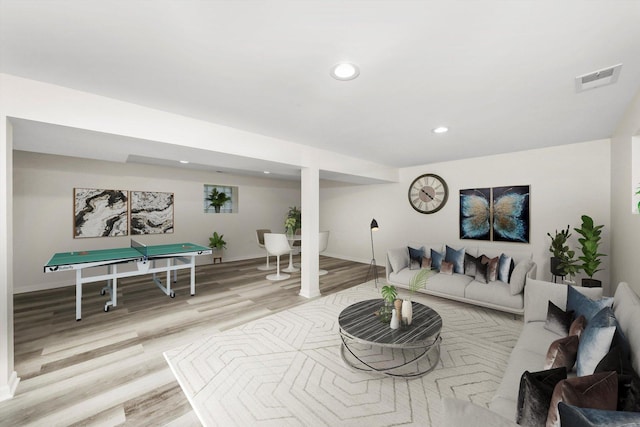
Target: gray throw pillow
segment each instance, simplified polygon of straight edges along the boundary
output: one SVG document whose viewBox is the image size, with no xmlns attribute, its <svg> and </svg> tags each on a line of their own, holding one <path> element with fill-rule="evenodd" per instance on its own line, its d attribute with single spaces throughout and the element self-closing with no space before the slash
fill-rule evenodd
<svg viewBox="0 0 640 427">
<path fill-rule="evenodd" d="M 516 295 L 520 293 L 524 290 L 526 275 L 530 268 L 532 267 L 533 263 L 531 260 L 526 259 L 519 262 L 515 267 L 511 275 L 509 283 L 510 285 L 510 291 L 511 295 Z"/>
<path fill-rule="evenodd" d="M 409 266 L 409 254 L 407 248 L 389 249 L 387 253 L 388 258 L 393 272 L 397 273 L 403 269 Z"/>
</svg>

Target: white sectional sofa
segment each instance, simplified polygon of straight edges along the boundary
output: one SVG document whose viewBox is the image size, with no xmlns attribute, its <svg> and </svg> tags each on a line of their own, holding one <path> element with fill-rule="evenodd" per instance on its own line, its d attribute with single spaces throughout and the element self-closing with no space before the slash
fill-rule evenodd
<svg viewBox="0 0 640 427">
<path fill-rule="evenodd" d="M 528 279 L 525 289 L 525 303 L 524 326 L 511 354 L 502 380 L 489 406 L 489 410 L 470 403 L 448 398 L 443 400 L 443 414 L 442 425 L 448 427 L 467 426 L 516 426 L 518 398 L 521 378 L 524 371 L 535 372 L 543 370 L 548 350 L 552 342 L 558 339 L 559 335 L 545 328 L 550 301 L 562 310 L 566 310 L 567 298 L 567 285 Z M 613 299 L 613 311 L 621 329 L 629 344 L 631 357 L 631 364 L 636 373 L 640 371 L 640 297 L 623 281 L 618 286 Z M 599 299 L 602 295 L 602 288 L 573 288 L 592 299 Z M 640 413 L 625 413 L 638 418 L 624 426 L 640 426 Z M 576 377 L 575 370 L 568 373 L 569 377 Z"/>
<path fill-rule="evenodd" d="M 386 281 L 390 284 L 407 289 L 411 278 L 417 273 L 416 269 L 412 269 L 410 263 L 409 248 L 422 249 L 425 256 L 430 258 L 431 250 L 441 253 L 446 257 L 448 247 L 456 252 L 464 249 L 465 254 L 476 258 L 483 255 L 489 258 L 494 258 L 502 255 L 513 259 L 513 270 L 509 281 L 496 280 L 485 283 L 477 279 L 475 272 L 466 271 L 450 274 L 446 274 L 436 271 L 430 277 L 425 288 L 419 291 L 424 293 L 521 315 L 524 313 L 524 301 L 523 290 L 526 277 L 535 279 L 537 266 L 533 261 L 531 252 L 507 244 L 503 245 L 496 244 L 483 246 L 458 244 L 454 245 L 440 244 L 423 244 L 410 241 L 407 246 L 389 249 L 386 258 Z"/>
</svg>

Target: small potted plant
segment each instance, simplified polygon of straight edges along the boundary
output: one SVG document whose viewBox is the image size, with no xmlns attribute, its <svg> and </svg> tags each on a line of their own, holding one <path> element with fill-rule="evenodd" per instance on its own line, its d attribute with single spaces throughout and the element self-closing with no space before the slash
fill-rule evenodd
<svg viewBox="0 0 640 427">
<path fill-rule="evenodd" d="M 391 320 L 392 312 L 393 307 L 394 309 L 394 302 L 397 296 L 397 289 L 392 285 L 386 285 L 381 288 L 381 294 L 383 298 L 384 302 L 383 306 L 379 310 L 376 314 L 377 314 L 382 322 L 387 323 Z"/>
<path fill-rule="evenodd" d="M 285 228 L 287 231 L 287 233 L 293 234 L 296 230 L 301 228 L 301 211 L 295 206 L 290 207 L 285 220 Z"/>
<path fill-rule="evenodd" d="M 601 281 L 593 278 L 594 273 L 603 270 L 599 268 L 601 262 L 601 257 L 606 255 L 598 252 L 599 247 L 601 240 L 601 232 L 604 225 L 599 225 L 595 226 L 592 218 L 587 215 L 581 215 L 582 223 L 580 228 L 574 228 L 575 231 L 582 236 L 578 241 L 581 246 L 582 256 L 577 257 L 582 263 L 580 267 L 588 277 L 581 280 L 584 287 L 601 287 Z"/>
<path fill-rule="evenodd" d="M 566 276 L 565 283 L 571 285 L 575 285 L 574 279 L 577 273 L 579 273 L 581 269 L 581 265 L 579 264 L 579 260 L 575 258 L 575 251 L 571 250 L 568 250 L 559 261 L 558 265 L 559 271 L 563 272 L 562 276 Z"/>
<path fill-rule="evenodd" d="M 213 254 L 214 262 L 216 258 L 222 259 L 223 250 L 226 249 L 226 242 L 223 238 L 223 235 L 218 233 L 214 231 L 213 235 L 208 239 L 210 240 L 209 247 L 213 249 L 212 254 Z"/>
<path fill-rule="evenodd" d="M 566 244 L 568 239 L 571 235 L 568 225 L 566 230 L 556 231 L 554 237 L 549 233 L 546 234 L 551 238 L 551 243 L 549 250 L 553 255 L 550 259 L 550 270 L 553 276 L 563 276 L 567 275 L 566 271 L 561 268 L 560 265 L 563 259 L 565 259 L 569 250 L 569 246 Z"/>
<path fill-rule="evenodd" d="M 224 204 L 230 200 L 230 198 L 227 194 L 223 192 L 219 192 L 217 188 L 213 188 L 207 199 L 211 203 L 208 205 L 214 207 L 215 213 L 220 213 L 221 208 Z"/>
</svg>

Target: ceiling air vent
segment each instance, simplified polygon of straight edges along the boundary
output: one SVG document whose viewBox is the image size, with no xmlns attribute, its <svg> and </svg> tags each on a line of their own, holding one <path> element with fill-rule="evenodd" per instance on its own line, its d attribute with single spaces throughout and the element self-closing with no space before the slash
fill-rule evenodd
<svg viewBox="0 0 640 427">
<path fill-rule="evenodd" d="M 622 65 L 621 63 L 616 65 L 599 70 L 582 75 L 575 78 L 576 92 L 580 92 L 596 88 L 607 85 L 614 84 L 618 79 Z"/>
</svg>

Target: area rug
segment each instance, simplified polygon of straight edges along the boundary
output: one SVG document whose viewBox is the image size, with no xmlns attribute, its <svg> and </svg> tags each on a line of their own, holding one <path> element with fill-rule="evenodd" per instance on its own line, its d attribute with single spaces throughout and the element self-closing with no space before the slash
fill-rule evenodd
<svg viewBox="0 0 640 427">
<path fill-rule="evenodd" d="M 380 291 L 369 282 L 248 323 L 242 326 L 206 337 L 190 344 L 165 352 L 165 357 L 200 421 L 206 426 L 246 426 L 250 425 L 289 426 L 440 426 L 442 397 L 453 397 L 473 402 L 486 407 L 499 384 L 509 356 L 522 327 L 522 320 L 509 314 L 419 294 L 413 300 L 432 307 L 441 315 L 443 322 L 440 361 L 435 369 L 426 375 L 415 379 L 392 378 L 379 374 L 355 371 L 341 360 L 337 318 L 342 309 L 355 302 L 380 297 Z"/>
</svg>

